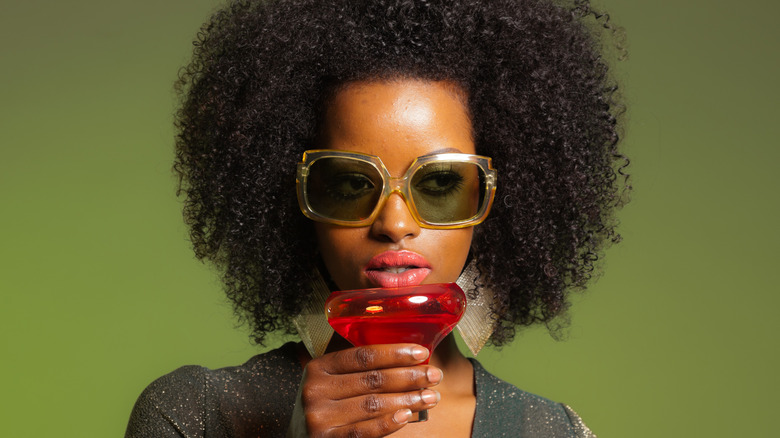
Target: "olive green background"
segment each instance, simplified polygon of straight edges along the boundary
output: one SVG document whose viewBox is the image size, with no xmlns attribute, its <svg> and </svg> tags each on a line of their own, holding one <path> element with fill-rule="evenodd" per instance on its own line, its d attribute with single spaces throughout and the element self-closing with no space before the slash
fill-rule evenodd
<svg viewBox="0 0 780 438">
<path fill-rule="evenodd" d="M 108 2 L 94 0 L 2 2 L 0 18 L 0 436 L 121 437 L 135 398 L 151 380 L 182 365 L 195 363 L 215 367 L 238 364 L 259 351 L 235 325 L 214 272 L 193 259 L 181 219 L 171 168 L 173 80 L 191 51 L 190 40 L 216 4 L 215 0 Z M 541 329 L 527 330 L 502 351 L 486 351 L 479 356 L 489 370 L 523 388 L 572 405 L 601 437 L 776 437 L 778 346 L 778 223 L 780 178 L 778 174 L 778 2 L 755 0 L 739 2 L 607 0 L 601 4 L 627 30 L 630 58 L 617 67 L 630 106 L 625 146 L 632 159 L 633 202 L 620 213 L 624 242 L 607 252 L 600 279 L 574 303 L 568 340 L 556 343 Z"/>
</svg>

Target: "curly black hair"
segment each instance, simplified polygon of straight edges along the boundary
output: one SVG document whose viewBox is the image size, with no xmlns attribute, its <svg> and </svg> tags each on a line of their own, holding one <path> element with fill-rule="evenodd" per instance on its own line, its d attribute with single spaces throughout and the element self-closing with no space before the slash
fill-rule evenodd
<svg viewBox="0 0 780 438">
<path fill-rule="evenodd" d="M 303 151 L 315 145 L 320 117 L 335 88 L 353 81 L 410 78 L 452 81 L 464 89 L 472 121 L 477 154 L 491 156 L 500 179 L 496 200 L 488 220 L 476 227 L 471 253 L 496 294 L 495 317 L 501 322 L 491 340 L 497 346 L 512 339 L 518 326 L 555 321 L 566 310 L 568 292 L 583 289 L 605 244 L 618 240 L 613 212 L 624 203 L 629 186 L 623 169 L 629 162 L 617 149 L 622 107 L 602 56 L 601 34 L 611 34 L 609 20 L 579 0 L 567 7 L 544 0 L 237 0 L 214 14 L 197 35 L 192 62 L 181 70 L 176 88 L 183 102 L 175 120 L 177 130 L 175 171 L 180 177 L 179 193 L 185 195 L 184 214 L 197 257 L 214 263 L 221 270 L 227 293 L 241 322 L 249 322 L 256 342 L 262 343 L 268 333 L 279 330 L 294 334 L 291 321 L 308 299 L 310 277 L 300 274 L 311 272 L 320 263 L 312 223 L 299 212 L 295 191 L 295 169 Z"/>
</svg>

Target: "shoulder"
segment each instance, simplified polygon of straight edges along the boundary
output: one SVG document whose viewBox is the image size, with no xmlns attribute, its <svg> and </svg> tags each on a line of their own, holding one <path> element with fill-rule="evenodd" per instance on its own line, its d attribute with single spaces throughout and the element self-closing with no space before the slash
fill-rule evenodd
<svg viewBox="0 0 780 438">
<path fill-rule="evenodd" d="M 588 438 L 596 438 L 584 424 L 578 415 L 568 406 L 522 390 L 511 384 L 502 380 L 486 371 L 477 360 L 471 359 L 474 369 L 477 403 L 473 437 L 487 436 L 555 437 Z"/>
<path fill-rule="evenodd" d="M 297 362 L 294 344 L 290 343 L 279 348 L 254 357 L 242 365 L 212 370 L 201 366 L 185 366 L 155 380 L 140 395 L 133 409 L 126 433 L 126 438 L 159 437 L 242 436 L 256 434 L 259 430 L 276 431 L 286 428 L 301 375 L 300 366 Z"/>
<path fill-rule="evenodd" d="M 161 436 L 159 437 L 178 437 L 203 436 L 203 430 L 202 425 L 198 418 L 203 411 L 205 395 L 205 382 L 207 369 L 199 366 L 185 366 L 159 378 L 146 387 L 137 400 L 132 412 L 126 433 L 128 438 Z"/>
</svg>

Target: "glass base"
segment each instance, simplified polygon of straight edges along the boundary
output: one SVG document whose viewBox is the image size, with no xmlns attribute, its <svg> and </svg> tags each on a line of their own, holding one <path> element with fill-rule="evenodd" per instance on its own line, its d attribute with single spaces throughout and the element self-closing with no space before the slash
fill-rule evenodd
<svg viewBox="0 0 780 438">
<path fill-rule="evenodd" d="M 428 409 L 413 413 L 412 420 L 409 421 L 409 423 L 424 422 L 428 420 Z"/>
</svg>

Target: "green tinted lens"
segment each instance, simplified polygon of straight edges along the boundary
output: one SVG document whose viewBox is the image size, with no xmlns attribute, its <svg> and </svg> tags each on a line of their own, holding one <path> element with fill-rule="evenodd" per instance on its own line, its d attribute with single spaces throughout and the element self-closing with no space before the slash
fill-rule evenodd
<svg viewBox="0 0 780 438">
<path fill-rule="evenodd" d="M 382 193 L 383 185 L 381 174 L 372 164 L 354 159 L 339 157 L 325 157 L 317 160 L 310 164 L 306 187 L 307 201 L 311 209 L 316 213 L 327 218 L 346 221 L 359 221 L 368 218 L 376 206 Z"/>
<path fill-rule="evenodd" d="M 449 224 L 467 221 L 477 215 L 481 208 L 484 201 L 485 185 L 485 174 L 476 163 L 439 161 L 426 164 L 417 169 L 412 177 L 410 185 L 410 192 L 419 215 L 424 221 L 437 224 Z"/>
</svg>

